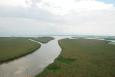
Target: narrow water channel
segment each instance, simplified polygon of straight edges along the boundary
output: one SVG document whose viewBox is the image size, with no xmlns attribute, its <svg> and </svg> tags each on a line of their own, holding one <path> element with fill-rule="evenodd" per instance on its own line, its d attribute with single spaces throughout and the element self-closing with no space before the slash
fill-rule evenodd
<svg viewBox="0 0 115 77">
<path fill-rule="evenodd" d="M 37 50 L 33 53 L 23 57 L 15 60 L 8 63 L 3 63 L 5 64 L 0 65 L 0 77 L 33 77 L 37 74 L 39 74 L 42 70 L 43 72 L 43 69 L 54 61 L 56 57 L 60 54 L 61 49 L 58 43 L 58 40 L 62 38 L 57 38 L 45 44 L 42 44 L 40 49 Z"/>
</svg>

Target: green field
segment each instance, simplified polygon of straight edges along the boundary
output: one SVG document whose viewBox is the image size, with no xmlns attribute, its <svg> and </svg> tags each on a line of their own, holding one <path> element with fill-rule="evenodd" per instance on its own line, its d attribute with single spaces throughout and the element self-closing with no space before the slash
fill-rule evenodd
<svg viewBox="0 0 115 77">
<path fill-rule="evenodd" d="M 54 38 L 50 37 L 0 37 L 0 64 L 4 62 L 7 62 L 20 57 L 23 56 L 27 55 L 27 54 L 31 53 L 39 48 L 40 48 L 41 45 L 38 43 L 34 42 L 28 39 L 32 39 L 43 43 L 46 43 Z"/>
<path fill-rule="evenodd" d="M 115 45 L 109 44 L 108 45 L 108 41 L 99 40 L 91 39 L 62 39 L 64 40 L 60 40 L 59 43 L 62 49 L 62 51 L 58 58 L 56 59 L 54 63 L 50 64 L 43 72 L 36 76 L 37 77 L 115 77 Z"/>
</svg>

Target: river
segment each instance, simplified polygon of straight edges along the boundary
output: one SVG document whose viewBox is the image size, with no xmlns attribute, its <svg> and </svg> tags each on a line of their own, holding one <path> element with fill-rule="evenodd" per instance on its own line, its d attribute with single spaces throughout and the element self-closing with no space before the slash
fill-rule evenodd
<svg viewBox="0 0 115 77">
<path fill-rule="evenodd" d="M 46 67 L 54 61 L 57 56 L 58 58 L 59 53 L 60 55 L 61 49 L 58 43 L 58 40 L 62 38 L 57 37 L 53 40 L 52 40 L 45 44 L 41 44 L 41 47 L 37 50 L 31 54 L 28 55 L 15 60 L 10 62 L 6 63 L 0 65 L 0 77 L 33 77 L 43 71 L 45 67 Z"/>
</svg>

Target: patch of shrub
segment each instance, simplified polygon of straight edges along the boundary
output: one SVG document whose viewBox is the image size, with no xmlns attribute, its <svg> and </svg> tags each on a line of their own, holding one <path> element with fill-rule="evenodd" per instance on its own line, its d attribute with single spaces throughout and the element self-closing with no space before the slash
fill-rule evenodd
<svg viewBox="0 0 115 77">
<path fill-rule="evenodd" d="M 55 71 L 60 69 L 60 67 L 58 65 L 54 64 L 50 64 L 47 68 L 48 70 Z"/>
<path fill-rule="evenodd" d="M 62 56 L 60 56 L 60 57 L 56 59 L 59 61 L 67 64 L 70 63 L 74 62 L 76 59 L 72 58 L 65 58 Z"/>
</svg>

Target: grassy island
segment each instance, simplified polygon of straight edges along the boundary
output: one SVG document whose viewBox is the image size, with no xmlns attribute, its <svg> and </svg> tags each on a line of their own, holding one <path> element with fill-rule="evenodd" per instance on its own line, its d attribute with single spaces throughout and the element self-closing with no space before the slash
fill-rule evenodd
<svg viewBox="0 0 115 77">
<path fill-rule="evenodd" d="M 38 41 L 42 43 L 47 43 L 55 38 L 51 37 L 35 37 L 37 38 L 33 37 L 35 38 L 30 38 L 36 41 Z"/>
</svg>

